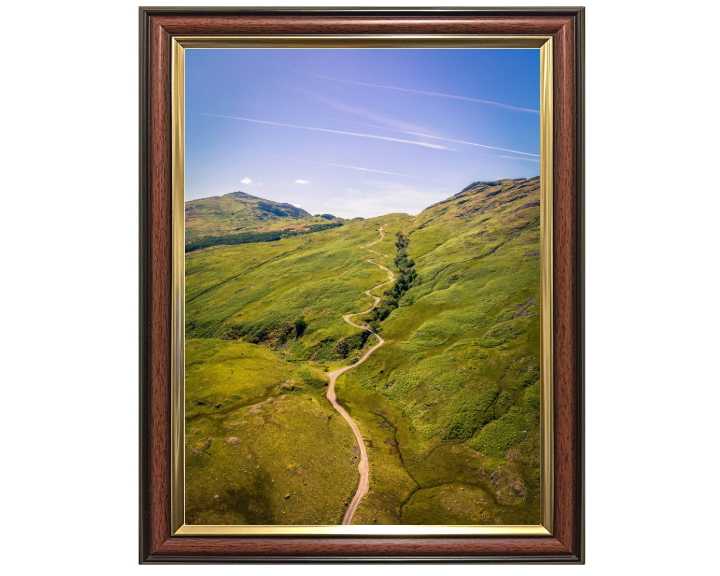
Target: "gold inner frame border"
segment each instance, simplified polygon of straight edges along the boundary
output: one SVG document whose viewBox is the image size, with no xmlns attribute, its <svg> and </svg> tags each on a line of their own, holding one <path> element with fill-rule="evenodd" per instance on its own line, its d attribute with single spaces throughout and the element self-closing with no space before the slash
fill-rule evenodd
<svg viewBox="0 0 720 576">
<path fill-rule="evenodd" d="M 553 534 L 554 485 L 553 434 L 553 132 L 553 41 L 551 36 L 345 35 L 312 36 L 201 36 L 173 37 L 171 50 L 172 198 L 171 428 L 170 511 L 173 536 L 277 536 L 281 535 L 388 536 L 545 536 Z M 417 526 L 361 525 L 346 526 L 332 525 L 185 525 L 184 520 L 185 490 L 184 441 L 185 424 L 184 389 L 184 272 L 184 225 L 185 49 L 309 49 L 314 48 L 361 49 L 540 49 L 540 188 L 541 208 L 540 231 L 541 273 L 541 411 L 540 418 L 541 440 L 541 521 L 539 525 L 421 525 Z"/>
</svg>

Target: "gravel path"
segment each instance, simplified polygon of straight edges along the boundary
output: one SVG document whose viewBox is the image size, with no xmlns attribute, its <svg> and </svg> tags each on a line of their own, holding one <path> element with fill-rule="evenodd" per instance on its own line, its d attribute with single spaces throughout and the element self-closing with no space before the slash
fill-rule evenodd
<svg viewBox="0 0 720 576">
<path fill-rule="evenodd" d="M 383 338 L 367 326 L 356 324 L 350 321 L 351 317 L 367 313 L 371 311 L 377 306 L 381 299 L 371 294 L 372 290 L 396 281 L 393 272 L 381 265 L 372 261 L 376 258 L 371 258 L 366 261 L 371 263 L 388 272 L 389 280 L 365 291 L 365 294 L 373 298 L 374 302 L 373 307 L 358 313 L 345 315 L 343 319 L 349 324 L 375 335 L 379 341 L 365 353 L 359 361 L 352 365 L 338 369 L 329 373 L 330 381 L 327 397 L 336 410 L 349 424 L 353 431 L 360 450 L 360 461 L 358 467 L 360 478 L 357 490 L 343 519 L 342 525 L 350 525 L 356 510 L 361 500 L 368 490 L 369 486 L 369 471 L 368 458 L 365 444 L 356 424 L 337 400 L 335 392 L 335 381 L 341 374 L 362 364 L 376 350 L 384 344 Z M 380 239 L 362 248 L 381 257 L 388 257 L 368 248 L 384 239 L 384 226 L 379 229 Z"/>
</svg>

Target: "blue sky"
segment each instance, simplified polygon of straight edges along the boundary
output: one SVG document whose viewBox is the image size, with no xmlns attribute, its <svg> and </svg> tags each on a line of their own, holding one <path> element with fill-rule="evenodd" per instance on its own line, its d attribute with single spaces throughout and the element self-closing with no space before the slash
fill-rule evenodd
<svg viewBox="0 0 720 576">
<path fill-rule="evenodd" d="M 226 194 L 238 190 L 270 200 L 295 204 L 313 214 L 330 213 L 344 218 L 377 216 L 393 212 L 418 213 L 429 205 L 453 195 L 473 181 L 531 177 L 539 174 L 539 51 L 482 49 L 445 50 L 235 49 L 187 49 L 186 54 L 186 200 Z"/>
</svg>

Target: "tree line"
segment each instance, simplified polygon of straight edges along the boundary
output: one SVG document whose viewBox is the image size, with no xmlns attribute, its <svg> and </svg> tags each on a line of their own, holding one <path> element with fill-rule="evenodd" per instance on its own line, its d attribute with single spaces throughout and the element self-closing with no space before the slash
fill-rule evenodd
<svg viewBox="0 0 720 576">
<path fill-rule="evenodd" d="M 341 220 L 309 225 L 307 230 L 296 231 L 292 230 L 283 230 L 264 232 L 244 232 L 235 234 L 220 236 L 208 236 L 202 237 L 185 245 L 185 253 L 193 252 L 197 250 L 214 246 L 227 245 L 235 245 L 247 243 L 256 243 L 277 241 L 286 238 L 294 236 L 308 234 L 344 225 Z"/>
</svg>

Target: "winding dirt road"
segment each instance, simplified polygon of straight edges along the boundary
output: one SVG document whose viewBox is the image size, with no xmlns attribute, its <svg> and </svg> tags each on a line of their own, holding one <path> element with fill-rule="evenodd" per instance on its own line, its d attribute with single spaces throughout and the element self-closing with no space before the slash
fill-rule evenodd
<svg viewBox="0 0 720 576">
<path fill-rule="evenodd" d="M 342 525 L 347 525 L 351 524 L 354 514 L 361 500 L 368 490 L 369 486 L 369 468 L 366 448 L 358 427 L 338 401 L 335 392 L 335 381 L 341 374 L 362 364 L 373 352 L 384 344 L 383 338 L 378 334 L 366 326 L 357 325 L 350 321 L 351 317 L 367 313 L 373 310 L 382 299 L 371 294 L 372 290 L 396 281 L 393 272 L 381 265 L 373 262 L 374 257 L 366 261 L 371 263 L 388 272 L 390 278 L 387 282 L 380 284 L 369 289 L 364 293 L 374 299 L 373 307 L 360 312 L 343 316 L 344 321 L 353 326 L 374 334 L 378 338 L 379 342 L 368 350 L 359 361 L 350 366 L 340 368 L 329 373 L 330 381 L 327 398 L 336 410 L 349 424 L 353 431 L 360 450 L 360 461 L 358 467 L 360 478 L 358 488 L 343 518 Z M 378 257 L 388 257 L 368 248 L 384 239 L 384 226 L 379 229 L 380 239 L 361 248 L 379 255 Z"/>
</svg>

